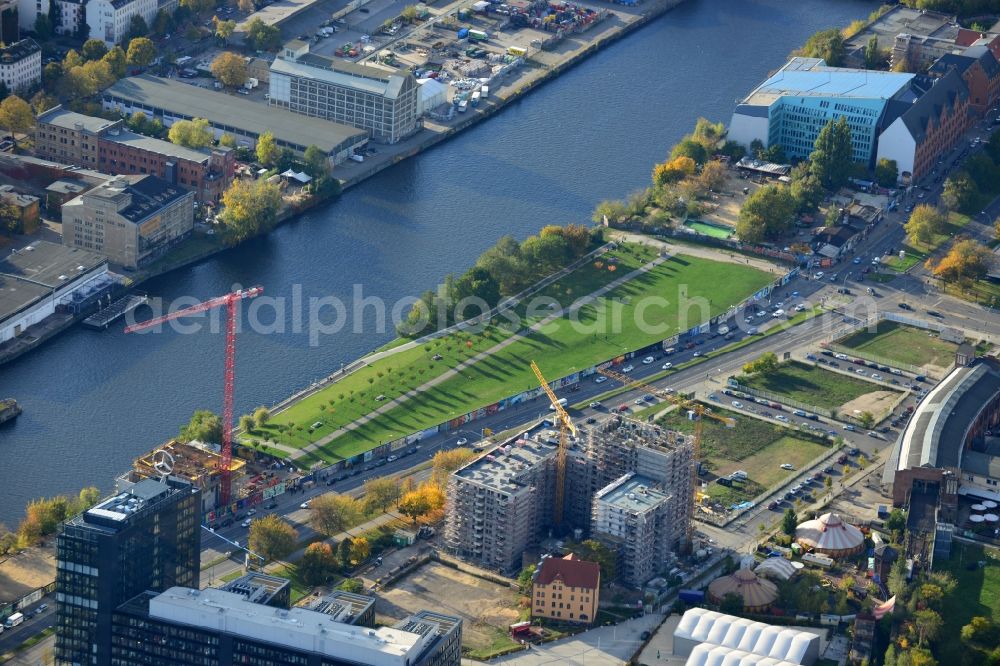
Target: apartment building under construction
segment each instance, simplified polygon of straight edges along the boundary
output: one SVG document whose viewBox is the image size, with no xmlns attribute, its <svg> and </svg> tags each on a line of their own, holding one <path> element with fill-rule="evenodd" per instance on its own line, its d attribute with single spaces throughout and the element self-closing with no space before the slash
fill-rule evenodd
<svg viewBox="0 0 1000 666">
<path fill-rule="evenodd" d="M 523 552 L 535 550 L 542 540 L 553 534 L 593 534 L 594 502 L 600 490 L 629 474 L 641 476 L 648 488 L 657 490 L 666 498 L 657 513 L 669 517 L 670 535 L 659 540 L 675 548 L 682 548 L 692 512 L 692 480 L 693 440 L 688 435 L 614 415 L 599 425 L 579 429 L 579 437 L 571 441 L 567 453 L 563 524 L 553 525 L 557 464 L 558 432 L 542 430 L 512 438 L 481 458 L 452 473 L 449 484 L 445 538 L 451 553 L 485 568 L 512 574 L 521 568 Z"/>
</svg>

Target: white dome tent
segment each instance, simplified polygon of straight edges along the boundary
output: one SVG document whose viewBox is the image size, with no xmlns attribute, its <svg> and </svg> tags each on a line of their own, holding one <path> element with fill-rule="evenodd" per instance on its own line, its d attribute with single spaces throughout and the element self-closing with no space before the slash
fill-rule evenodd
<svg viewBox="0 0 1000 666">
<path fill-rule="evenodd" d="M 864 545 L 864 536 L 858 528 L 845 522 L 836 513 L 827 513 L 816 519 L 803 522 L 796 527 L 795 538 L 798 543 L 819 553 L 835 558 L 848 556 L 860 551 Z"/>
<path fill-rule="evenodd" d="M 771 557 L 758 564 L 754 571 L 757 575 L 776 580 L 780 580 L 784 581 L 790 579 L 798 570 L 792 562 L 782 557 Z"/>
</svg>

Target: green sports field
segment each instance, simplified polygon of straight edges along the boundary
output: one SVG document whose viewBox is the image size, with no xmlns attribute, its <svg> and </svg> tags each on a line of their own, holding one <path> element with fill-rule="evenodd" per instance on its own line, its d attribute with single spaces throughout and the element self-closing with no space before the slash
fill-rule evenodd
<svg viewBox="0 0 1000 666">
<path fill-rule="evenodd" d="M 951 366 L 958 344 L 941 340 L 935 332 L 908 326 L 893 321 L 883 320 L 878 323 L 875 331 L 861 330 L 838 342 L 841 346 L 879 356 L 883 358 L 918 367 L 929 365 L 940 367 Z"/>
</svg>

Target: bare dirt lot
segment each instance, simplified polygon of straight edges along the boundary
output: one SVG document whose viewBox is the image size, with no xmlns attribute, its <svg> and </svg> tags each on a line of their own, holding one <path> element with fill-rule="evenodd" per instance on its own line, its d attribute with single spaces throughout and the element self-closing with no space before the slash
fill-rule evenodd
<svg viewBox="0 0 1000 666">
<path fill-rule="evenodd" d="M 712 196 L 712 201 L 708 204 L 706 212 L 699 218 L 705 222 L 735 228 L 739 217 L 740 208 L 747 197 L 743 195 L 743 188 L 748 188 L 748 194 L 752 194 L 761 186 L 751 180 L 743 178 L 737 171 L 731 169 L 726 171 L 727 181 L 719 193 Z"/>
<path fill-rule="evenodd" d="M 9 602 L 14 601 L 34 590 L 50 583 L 55 580 L 56 571 L 54 553 L 53 548 L 30 548 L 16 554 L 0 560 L 0 602 Z"/>
<path fill-rule="evenodd" d="M 839 411 L 844 414 L 851 415 L 857 415 L 867 411 L 875 416 L 890 411 L 900 396 L 899 392 L 885 390 L 887 391 L 876 391 L 862 395 L 844 404 Z"/>
<path fill-rule="evenodd" d="M 494 643 L 499 633 L 504 633 L 508 625 L 519 620 L 516 591 L 504 586 L 469 575 L 435 562 L 428 562 L 392 585 L 379 591 L 376 604 L 376 613 L 383 622 L 402 619 L 415 612 L 426 609 L 457 616 L 463 619 L 463 646 L 469 649 L 480 649 Z"/>
</svg>

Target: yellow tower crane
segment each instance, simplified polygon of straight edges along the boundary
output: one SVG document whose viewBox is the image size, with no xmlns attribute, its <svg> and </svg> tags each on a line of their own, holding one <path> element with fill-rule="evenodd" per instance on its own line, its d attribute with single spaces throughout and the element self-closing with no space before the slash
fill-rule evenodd
<svg viewBox="0 0 1000 666">
<path fill-rule="evenodd" d="M 693 457 L 696 464 L 692 466 L 692 485 L 695 495 L 694 500 L 697 504 L 704 496 L 698 489 L 697 463 L 700 455 L 703 417 L 707 417 L 725 424 L 727 428 L 735 428 L 735 419 L 718 415 L 713 413 L 700 403 L 634 379 L 626 375 L 606 368 L 602 369 L 598 368 L 597 372 L 612 379 L 619 381 L 625 386 L 644 390 L 681 408 L 693 411 L 696 417 L 695 422 Z M 688 528 L 688 544 L 691 541 L 693 526 L 689 521 Z"/>
<path fill-rule="evenodd" d="M 560 434 L 557 455 L 556 482 L 555 504 L 553 510 L 553 523 L 556 527 L 561 524 L 563 515 L 565 488 L 566 459 L 569 433 L 576 437 L 577 431 L 568 414 L 560 403 L 559 399 L 549 385 L 535 362 L 531 360 L 531 367 L 538 380 L 541 387 L 548 397 L 558 417 L 560 426 Z"/>
</svg>

